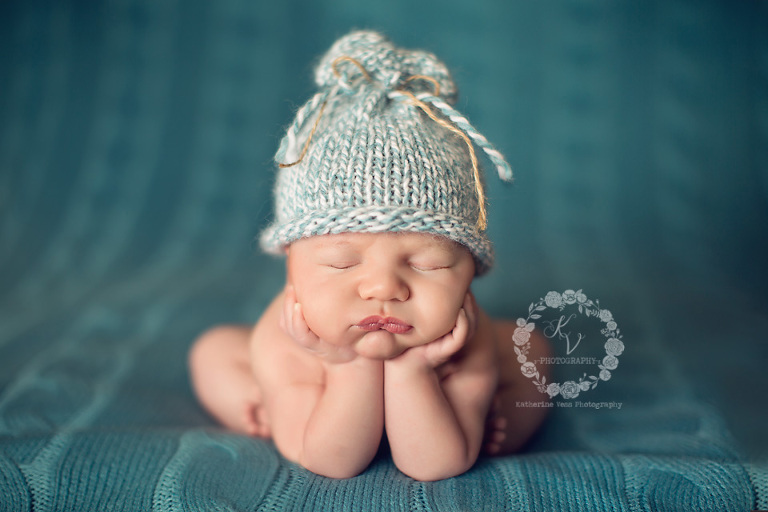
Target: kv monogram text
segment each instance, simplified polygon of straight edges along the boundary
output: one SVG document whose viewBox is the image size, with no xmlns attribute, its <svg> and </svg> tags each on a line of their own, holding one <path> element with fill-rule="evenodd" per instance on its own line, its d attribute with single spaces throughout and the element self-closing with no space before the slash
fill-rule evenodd
<svg viewBox="0 0 768 512">
<path fill-rule="evenodd" d="M 565 339 L 566 343 L 567 355 L 570 355 L 578 346 L 585 337 L 580 333 L 579 333 L 574 345 L 571 345 L 571 332 L 563 332 L 562 330 L 577 314 L 572 314 L 567 317 L 563 314 L 559 319 L 544 322 L 546 326 L 543 331 L 544 335 L 551 339 L 556 337 L 561 340 Z"/>
</svg>

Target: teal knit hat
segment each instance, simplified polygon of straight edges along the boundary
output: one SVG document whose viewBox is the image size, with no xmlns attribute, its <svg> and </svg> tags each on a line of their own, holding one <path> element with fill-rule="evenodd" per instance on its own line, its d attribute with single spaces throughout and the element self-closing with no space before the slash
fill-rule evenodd
<svg viewBox="0 0 768 512">
<path fill-rule="evenodd" d="M 478 275 L 488 271 L 493 261 L 492 246 L 485 232 L 485 198 L 474 146 L 482 148 L 497 168 L 501 179 L 511 180 L 511 169 L 500 153 L 451 106 L 456 100 L 457 90 L 446 66 L 430 53 L 398 48 L 377 32 L 361 31 L 352 33 L 337 41 L 320 61 L 314 73 L 319 92 L 299 110 L 281 143 L 275 158 L 280 166 L 275 187 L 275 221 L 261 234 L 260 243 L 265 252 L 277 253 L 294 241 L 304 237 L 349 232 L 422 232 L 444 236 L 466 246 L 474 256 Z"/>
</svg>

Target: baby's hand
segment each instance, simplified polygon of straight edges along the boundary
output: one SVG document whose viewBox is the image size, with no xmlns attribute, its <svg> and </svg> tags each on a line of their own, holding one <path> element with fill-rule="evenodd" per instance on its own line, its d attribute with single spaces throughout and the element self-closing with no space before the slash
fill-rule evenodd
<svg viewBox="0 0 768 512">
<path fill-rule="evenodd" d="M 332 364 L 345 363 L 354 360 L 358 355 L 349 347 L 336 346 L 321 339 L 310 329 L 305 320 L 301 304 L 296 301 L 296 296 L 293 287 L 289 285 L 285 291 L 283 310 L 280 321 L 280 326 L 296 343 L 325 361 Z"/>
<path fill-rule="evenodd" d="M 467 341 L 471 339 L 476 329 L 476 314 L 474 301 L 471 292 L 467 292 L 462 308 L 459 310 L 454 328 L 447 334 L 427 344 L 409 349 L 397 358 L 418 358 L 431 368 L 436 368 L 445 363 L 455 354 L 464 347 Z"/>
</svg>

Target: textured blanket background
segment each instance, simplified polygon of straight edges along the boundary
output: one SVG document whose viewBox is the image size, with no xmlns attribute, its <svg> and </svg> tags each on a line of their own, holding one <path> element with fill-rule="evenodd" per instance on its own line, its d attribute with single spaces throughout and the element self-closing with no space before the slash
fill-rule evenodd
<svg viewBox="0 0 768 512">
<path fill-rule="evenodd" d="M 196 1 L 115 0 L 102 2 L 7 0 L 0 4 L 0 510 L 457 510 L 746 510 L 768 507 L 766 412 L 768 345 L 768 3 L 756 1 L 489 1 Z M 273 150 L 297 107 L 310 96 L 312 62 L 337 38 L 353 28 L 381 29 L 399 45 L 432 49 L 454 70 L 461 94 L 459 109 L 510 158 L 517 182 L 506 188 L 489 175 L 491 236 L 497 244 L 498 268 L 475 284 L 477 299 L 494 314 L 515 318 L 550 290 L 580 289 L 612 311 L 623 332 L 626 349 L 612 379 L 590 392 L 589 400 L 621 401 L 622 410 L 558 409 L 529 450 L 517 457 L 484 460 L 462 477 L 432 484 L 416 483 L 399 474 L 384 454 L 361 477 L 341 482 L 317 477 L 280 459 L 272 444 L 222 432 L 198 407 L 188 385 L 185 354 L 196 333 L 218 322 L 253 322 L 282 283 L 282 262 L 259 254 L 253 240 L 270 216 Z"/>
</svg>

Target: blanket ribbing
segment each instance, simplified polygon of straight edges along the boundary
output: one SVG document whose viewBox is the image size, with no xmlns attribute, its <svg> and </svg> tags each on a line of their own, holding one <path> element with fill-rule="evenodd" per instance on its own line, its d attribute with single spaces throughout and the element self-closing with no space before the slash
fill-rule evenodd
<svg viewBox="0 0 768 512">
<path fill-rule="evenodd" d="M 768 195 L 768 88 L 767 8 L 761 3 L 658 1 L 645 4 L 442 2 L 439 16 L 411 2 L 397 1 L 378 7 L 351 1 L 335 7 L 314 2 L 274 3 L 264 10 L 252 3 L 122 0 L 98 5 L 10 1 L 0 5 L 0 510 L 733 510 L 768 509 L 768 484 L 764 462 L 766 315 Z M 280 130 L 294 114 L 286 100 L 307 97 L 310 59 L 350 27 L 372 25 L 409 45 L 439 51 L 454 68 L 467 102 L 463 109 L 512 161 L 517 181 L 512 189 L 488 183 L 497 266 L 474 287 L 478 300 L 494 314 L 516 317 L 548 291 L 581 288 L 610 308 L 622 328 L 626 349 L 611 380 L 590 391 L 589 400 L 623 402 L 621 410 L 558 408 L 530 447 L 519 456 L 482 460 L 469 473 L 438 483 L 417 483 L 399 474 L 383 452 L 362 476 L 339 482 L 318 477 L 280 459 L 272 444 L 226 433 L 201 411 L 189 388 L 185 357 L 194 335 L 216 322 L 253 322 L 282 283 L 281 262 L 258 253 L 253 240 L 270 216 L 271 156 Z"/>
</svg>

